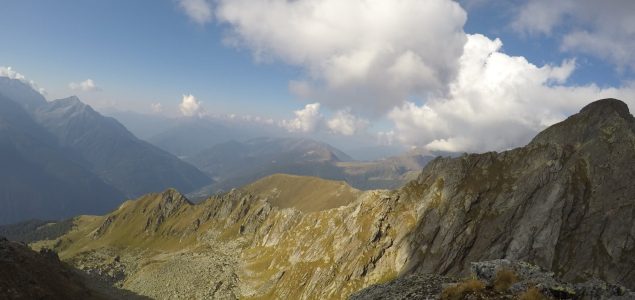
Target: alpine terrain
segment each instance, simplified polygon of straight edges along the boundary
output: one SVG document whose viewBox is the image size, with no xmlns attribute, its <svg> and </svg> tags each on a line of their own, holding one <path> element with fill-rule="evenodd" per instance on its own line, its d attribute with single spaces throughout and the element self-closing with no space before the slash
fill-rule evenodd
<svg viewBox="0 0 635 300">
<path fill-rule="evenodd" d="M 149 194 L 123 204 L 105 216 L 80 216 L 73 219 L 73 228 L 60 237 L 31 243 L 34 249 L 50 248 L 58 252 L 61 259 L 78 269 L 100 276 L 115 286 L 141 295 L 159 299 L 191 298 L 204 299 L 264 298 L 291 299 L 344 299 L 352 295 L 364 298 L 407 290 L 418 296 L 417 290 L 430 286 L 436 298 L 459 299 L 466 293 L 483 298 L 479 291 L 493 297 L 529 297 L 570 298 L 594 295 L 604 291 L 611 296 L 628 297 L 626 288 L 635 289 L 635 188 L 635 121 L 626 104 L 616 99 L 604 99 L 589 104 L 578 113 L 544 130 L 526 146 L 499 153 L 468 154 L 454 158 L 439 157 L 430 162 L 415 179 L 396 190 L 357 191 L 342 183 L 304 177 L 274 176 L 194 204 L 175 189 Z M 472 272 L 485 281 L 459 283 Z M 571 283 L 559 288 L 532 278 Z M 495 283 L 491 291 L 486 278 L 500 283 L 506 271 L 507 285 Z M 378 283 L 388 283 L 365 291 L 359 291 Z M 318 189 L 317 197 L 310 196 L 313 189 Z"/>
</svg>

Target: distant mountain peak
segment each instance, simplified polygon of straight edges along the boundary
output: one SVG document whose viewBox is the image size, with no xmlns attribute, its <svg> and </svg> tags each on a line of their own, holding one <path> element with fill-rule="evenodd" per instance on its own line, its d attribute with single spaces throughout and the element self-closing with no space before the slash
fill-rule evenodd
<svg viewBox="0 0 635 300">
<path fill-rule="evenodd" d="M 82 104 L 86 105 L 76 96 L 74 95 L 69 97 L 56 100 L 62 103 L 73 104 Z"/>
<path fill-rule="evenodd" d="M 6 77 L 0 77 L 0 93 L 7 97 L 13 101 L 19 104 L 25 109 L 30 112 L 43 105 L 47 103 L 46 99 L 40 93 L 35 90 L 27 83 L 21 80 L 17 79 L 13 79 Z"/>
</svg>

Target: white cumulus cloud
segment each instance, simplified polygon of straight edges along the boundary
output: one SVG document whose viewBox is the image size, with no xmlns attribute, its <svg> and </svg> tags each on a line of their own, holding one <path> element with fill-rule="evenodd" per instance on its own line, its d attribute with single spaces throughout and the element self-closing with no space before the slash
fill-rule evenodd
<svg viewBox="0 0 635 300">
<path fill-rule="evenodd" d="M 228 25 L 230 30 L 225 40 L 230 44 L 250 49 L 257 61 L 278 61 L 302 68 L 306 75 L 290 83 L 290 90 L 303 98 L 309 98 L 335 108 L 351 107 L 357 111 L 385 112 L 408 96 L 443 93 L 455 75 L 466 38 L 463 28 L 467 14 L 456 2 L 448 0 L 345 0 L 219 0 L 215 9 L 218 21 Z"/>
<path fill-rule="evenodd" d="M 102 88 L 98 87 L 92 79 L 87 79 L 78 83 L 74 82 L 69 83 L 69 87 L 71 90 L 78 91 L 89 92 L 96 91 L 100 91 L 101 89 Z"/>
<path fill-rule="evenodd" d="M 500 51 L 502 43 L 499 39 L 492 40 L 482 35 L 469 35 L 460 63 L 460 71 L 455 81 L 450 84 L 450 91 L 446 97 L 433 98 L 421 105 L 409 102 L 393 109 L 388 116 L 394 123 L 396 137 L 404 144 L 424 147 L 429 150 L 476 152 L 494 150 L 502 150 L 525 144 L 541 129 L 563 119 L 568 115 L 577 111 L 587 103 L 601 98 L 614 97 L 629 101 L 630 106 L 634 108 L 635 90 L 631 85 L 620 88 L 600 88 L 594 85 L 576 86 L 566 86 L 566 80 L 575 68 L 575 60 L 567 60 L 558 65 L 546 65 L 539 67 L 529 62 L 523 57 L 510 56 Z"/>
<path fill-rule="evenodd" d="M 211 21 L 213 16 L 212 11 L 212 6 L 209 0 L 178 0 L 179 6 L 188 17 L 195 22 L 201 25 L 203 25 Z"/>
<path fill-rule="evenodd" d="M 202 116 L 205 112 L 202 106 L 202 103 L 196 99 L 196 97 L 191 94 L 186 94 L 188 95 L 183 95 L 181 103 L 179 105 L 179 109 L 182 114 L 187 117 L 196 116 Z"/>
<path fill-rule="evenodd" d="M 333 117 L 328 120 L 326 124 L 329 129 L 333 132 L 339 134 L 349 136 L 367 128 L 369 124 L 367 120 L 360 118 L 356 116 L 351 113 L 350 109 L 344 109 L 336 112 Z"/>
<path fill-rule="evenodd" d="M 320 103 L 311 103 L 313 104 L 308 104 L 302 109 L 294 112 L 296 118 L 289 120 L 284 120 L 280 122 L 281 126 L 291 132 L 305 132 L 303 133 L 312 132 L 317 130 L 323 121 L 323 117 L 319 110 L 320 110 Z"/>
</svg>

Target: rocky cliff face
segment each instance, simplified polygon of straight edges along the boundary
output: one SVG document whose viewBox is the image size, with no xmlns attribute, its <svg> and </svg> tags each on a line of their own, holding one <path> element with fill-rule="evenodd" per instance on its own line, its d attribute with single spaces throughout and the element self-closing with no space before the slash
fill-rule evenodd
<svg viewBox="0 0 635 300">
<path fill-rule="evenodd" d="M 431 163 L 415 182 L 411 182 L 405 189 L 423 191 L 421 200 L 433 199 L 435 192 L 428 187 L 438 186 L 438 201 L 423 208 L 417 228 L 409 238 L 412 246 L 408 270 L 445 273 L 463 272 L 471 261 L 499 258 L 519 259 L 533 262 L 547 269 L 554 270 L 566 280 L 576 280 L 596 275 L 613 282 L 632 285 L 635 280 L 635 239 L 635 186 L 631 183 L 635 175 L 635 122 L 624 103 L 610 98 L 590 104 L 579 113 L 539 134 L 528 146 L 507 152 L 465 156 L 458 159 L 439 159 Z"/>
<path fill-rule="evenodd" d="M 596 277 L 632 288 L 635 281 L 635 187 L 635 122 L 624 103 L 610 98 L 590 104 L 579 113 L 539 134 L 529 145 L 506 152 L 465 155 L 458 158 L 439 158 L 430 163 L 415 180 L 396 191 L 370 191 L 362 193 L 357 200 L 345 206 L 321 211 L 305 212 L 292 208 L 278 209 L 261 196 L 238 190 L 193 205 L 174 190 L 145 196 L 136 201 L 126 202 L 116 211 L 104 217 L 79 218 L 76 229 L 56 240 L 41 243 L 55 245 L 63 257 L 79 267 L 101 269 L 113 262 L 106 257 L 119 257 L 126 270 L 116 281 L 123 287 L 155 298 L 172 298 L 177 296 L 309 299 L 341 299 L 364 287 L 411 273 L 432 273 L 461 276 L 468 274 L 471 262 L 502 258 L 528 261 L 556 273 L 559 278 L 574 282 Z"/>
</svg>

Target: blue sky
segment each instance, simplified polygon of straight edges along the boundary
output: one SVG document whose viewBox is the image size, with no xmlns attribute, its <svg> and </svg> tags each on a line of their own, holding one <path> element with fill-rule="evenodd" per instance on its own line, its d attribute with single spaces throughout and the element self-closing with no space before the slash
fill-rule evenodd
<svg viewBox="0 0 635 300">
<path fill-rule="evenodd" d="M 104 95 L 88 95 L 94 97 L 107 98 L 123 108 L 144 111 L 149 110 L 149 102 L 172 103 L 175 108 L 184 93 L 191 93 L 204 100 L 210 110 L 217 104 L 222 112 L 247 113 L 265 112 L 275 116 L 283 108 L 287 114 L 293 107 L 292 99 L 287 92 L 287 78 L 295 76 L 297 71 L 283 65 L 253 63 L 248 52 L 236 50 L 222 45 L 222 28 L 215 26 L 202 26 L 191 21 L 180 11 L 175 3 L 170 1 L 27 1 L 3 1 L 3 16 L 0 20 L 0 37 L 9 47 L 1 47 L 0 54 L 3 65 L 12 66 L 47 89 L 52 96 L 60 97 L 74 93 L 67 88 L 69 83 L 92 78 L 102 89 Z M 250 108 L 257 105 L 251 112 L 244 108 Z"/>
<path fill-rule="evenodd" d="M 613 1 L 599 8 L 594 1 L 513 1 L 465 0 L 458 3 L 447 0 L 352 0 L 344 3 L 331 0 L 262 0 L 70 1 L 1 1 L 0 36 L 0 66 L 11 67 L 47 91 L 46 98 L 53 99 L 75 94 L 98 109 L 117 109 L 197 118 L 209 114 L 232 114 L 258 116 L 292 132 L 338 138 L 357 135 L 371 144 L 396 144 L 421 147 L 429 150 L 458 151 L 500 150 L 523 144 L 538 131 L 576 111 L 591 100 L 607 96 L 623 98 L 632 107 L 633 95 L 635 31 L 629 19 L 635 12 L 632 1 Z M 509 128 L 492 133 L 493 128 Z"/>
</svg>

